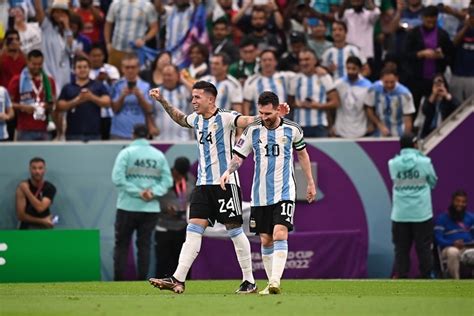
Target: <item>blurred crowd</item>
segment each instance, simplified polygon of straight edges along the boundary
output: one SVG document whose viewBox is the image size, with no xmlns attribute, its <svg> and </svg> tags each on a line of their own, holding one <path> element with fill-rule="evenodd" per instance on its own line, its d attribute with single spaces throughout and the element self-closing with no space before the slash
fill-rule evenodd
<svg viewBox="0 0 474 316">
<path fill-rule="evenodd" d="M 474 1 L 458 0 L 219 0 L 0 0 L 0 139 L 6 141 L 131 139 L 133 126 L 138 123 L 146 123 L 152 139 L 168 141 L 184 141 L 193 139 L 191 133 L 178 127 L 148 95 L 149 89 L 159 87 L 167 100 L 186 114 L 192 113 L 191 88 L 197 79 L 212 82 L 218 89 L 218 107 L 255 115 L 257 95 L 266 90 L 272 91 L 291 106 L 290 117 L 302 126 L 306 137 L 341 137 L 346 138 L 399 136 L 407 132 L 415 132 L 422 138 L 428 135 L 474 92 Z"/>
</svg>

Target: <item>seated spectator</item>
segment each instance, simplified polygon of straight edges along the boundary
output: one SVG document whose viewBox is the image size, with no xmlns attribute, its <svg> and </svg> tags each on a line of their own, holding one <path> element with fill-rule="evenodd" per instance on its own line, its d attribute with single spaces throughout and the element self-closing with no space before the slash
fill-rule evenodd
<svg viewBox="0 0 474 316">
<path fill-rule="evenodd" d="M 216 88 L 218 92 L 215 103 L 219 108 L 236 111 L 240 113 L 242 110 L 243 95 L 242 97 L 242 87 L 239 81 L 232 76 L 227 74 L 230 61 L 230 58 L 224 53 L 220 53 L 211 57 L 210 67 L 211 69 L 211 75 L 202 77 L 201 80 L 211 82 Z"/>
<path fill-rule="evenodd" d="M 101 108 L 110 106 L 111 100 L 107 88 L 99 81 L 89 79 L 90 63 L 87 58 L 79 56 L 74 60 L 74 68 L 75 78 L 74 82 L 67 84 L 61 91 L 57 104 L 57 110 L 63 111 L 67 111 L 67 119 L 66 140 L 78 140 L 82 141 L 101 140 Z"/>
<path fill-rule="evenodd" d="M 35 49 L 40 50 L 41 48 L 42 36 L 42 32 L 40 27 L 38 23 L 34 22 L 27 23 L 27 5 L 23 3 L 22 5 L 14 7 L 10 9 L 10 14 L 14 19 L 14 29 L 19 32 L 21 45 L 21 50 L 26 56 L 30 51 Z"/>
<path fill-rule="evenodd" d="M 339 105 L 339 99 L 331 76 L 327 73 L 319 75 L 316 70 L 317 60 L 314 52 L 307 48 L 303 48 L 299 54 L 299 63 L 301 71 L 297 73 L 292 79 L 290 85 L 289 94 L 294 101 L 294 121 L 302 127 L 305 137 L 328 137 L 329 133 L 329 128 L 328 111 L 336 109 Z"/>
<path fill-rule="evenodd" d="M 434 229 L 436 243 L 442 250 L 441 256 L 447 260 L 447 268 L 449 273 L 452 278 L 456 279 L 460 279 L 460 261 L 462 253 L 467 249 L 474 246 L 474 213 L 467 211 L 467 195 L 464 191 L 460 190 L 453 193 L 452 200 L 447 212 L 441 214 L 437 217 Z"/>
<path fill-rule="evenodd" d="M 153 62 L 150 69 L 145 70 L 140 73 L 140 77 L 144 80 L 149 83 L 151 88 L 155 88 L 163 84 L 163 70 L 165 66 L 172 64 L 171 55 L 168 51 L 161 51 L 157 56 Z"/>
<path fill-rule="evenodd" d="M 43 64 L 44 58 L 42 52 L 38 50 L 32 50 L 27 57 L 27 66 L 22 70 L 20 74 L 13 77 L 8 86 L 8 90 L 13 102 L 13 108 L 18 112 L 17 123 L 17 130 L 16 139 L 20 141 L 50 140 L 50 136 L 47 130 L 47 117 L 49 112 L 53 109 L 56 93 L 54 80 L 50 77 L 48 77 L 43 69 Z"/>
<path fill-rule="evenodd" d="M 163 96 L 176 108 L 187 115 L 193 112 L 192 106 L 190 102 L 191 98 L 191 94 L 187 87 L 180 83 L 180 76 L 179 69 L 174 65 L 168 65 L 163 68 L 163 83 L 159 88 Z M 155 135 L 155 140 L 177 141 L 175 142 L 192 140 L 192 129 L 183 128 L 174 122 L 165 112 L 162 106 L 157 104 L 153 100 L 156 110 L 154 124 L 159 130 L 159 135 Z"/>
<path fill-rule="evenodd" d="M 357 47 L 346 42 L 347 27 L 345 23 L 340 21 L 337 21 L 332 24 L 332 30 L 334 42 L 332 47 L 327 49 L 323 54 L 322 61 L 322 65 L 328 69 L 332 73 L 334 80 L 344 77 L 346 74 L 345 61 L 346 63 L 348 57 L 353 56 L 359 57 L 364 65 L 365 63 L 365 59 L 361 57 L 361 53 Z"/>
<path fill-rule="evenodd" d="M 92 44 L 103 42 L 101 36 L 102 28 L 104 20 L 104 15 L 98 6 L 93 5 L 93 0 L 80 0 L 80 7 L 74 9 L 74 13 L 78 15 L 81 19 L 83 23 L 83 28 L 81 34 L 89 39 Z"/>
<path fill-rule="evenodd" d="M 159 197 L 161 211 L 159 215 L 155 233 L 156 248 L 156 271 L 155 275 L 158 277 L 165 277 L 172 274 L 175 270 L 178 264 L 179 255 L 186 236 L 186 225 L 187 227 L 186 213 L 189 203 L 191 194 L 195 186 L 195 177 L 189 172 L 190 166 L 190 161 L 184 157 L 177 157 L 171 172 L 173 179 L 173 185 L 164 196 Z"/>
<path fill-rule="evenodd" d="M 209 58 L 209 52 L 206 46 L 202 44 L 198 43 L 193 43 L 190 47 L 188 51 L 188 55 L 191 62 L 190 66 L 184 70 L 189 75 L 191 79 L 198 79 L 208 74 L 209 72 L 207 63 Z"/>
<path fill-rule="evenodd" d="M 133 54 L 128 54 L 122 60 L 122 71 L 124 75 L 121 79 L 116 82 L 112 88 L 112 108 L 114 112 L 111 127 L 111 139 L 132 139 L 133 133 L 133 126 L 137 124 L 143 124 L 148 123 L 149 127 L 153 124 L 151 115 L 153 111 L 152 101 L 148 95 L 150 89 L 150 85 L 138 76 L 139 70 L 139 60 L 137 56 Z M 150 129 L 150 133 L 157 133 Z"/>
<path fill-rule="evenodd" d="M 51 182 L 43 180 L 46 172 L 46 164 L 44 159 L 39 157 L 35 157 L 30 160 L 29 164 L 30 178 L 27 180 L 21 182 L 16 189 L 16 211 L 17 217 L 20 222 L 19 229 L 44 229 L 53 228 L 54 225 L 50 208 L 56 194 L 56 188 Z"/>
<path fill-rule="evenodd" d="M 9 139 L 9 135 L 6 122 L 10 120 L 14 117 L 14 112 L 11 101 L 8 91 L 4 87 L 0 86 L 0 142 L 5 141 Z"/>
<path fill-rule="evenodd" d="M 455 54 L 454 63 L 452 69 L 451 89 L 453 94 L 461 103 L 468 99 L 472 95 L 474 94 L 474 40 L 474 5 L 471 5 L 468 16 L 465 20 L 464 24 L 455 37 L 453 41 L 455 46 Z"/>
<path fill-rule="evenodd" d="M 304 33 L 300 32 L 292 31 L 289 36 L 290 42 L 290 46 L 289 51 L 284 53 L 281 57 L 279 62 L 278 69 L 281 71 L 289 71 L 298 72 L 300 67 L 299 66 L 299 61 L 298 59 L 299 53 L 302 49 L 306 47 L 306 38 Z"/>
<path fill-rule="evenodd" d="M 240 81 L 241 85 L 245 84 L 246 79 L 255 74 L 259 72 L 259 51 L 257 47 L 257 43 L 253 40 L 248 38 L 246 39 L 244 38 L 240 44 L 239 49 L 240 60 L 230 65 L 228 73 Z"/>
<path fill-rule="evenodd" d="M 237 61 L 239 58 L 239 53 L 237 48 L 229 37 L 231 29 L 226 19 L 222 18 L 214 22 L 212 30 L 212 35 L 211 39 L 212 47 L 212 55 L 214 55 L 222 52 L 228 55 L 232 63 Z"/>
<path fill-rule="evenodd" d="M 433 81 L 432 91 L 429 97 L 425 98 L 422 109 L 425 119 L 421 135 L 422 138 L 424 138 L 440 125 L 442 121 L 446 119 L 459 105 L 459 101 L 451 95 L 447 82 L 442 74 L 438 74 Z"/>
<path fill-rule="evenodd" d="M 366 8 L 364 5 L 364 0 L 351 0 L 349 1 L 345 0 L 340 8 L 338 15 L 339 19 L 346 23 L 348 31 L 347 32 L 347 41 L 352 44 L 360 48 L 361 56 L 366 59 L 374 58 L 374 40 L 373 42 L 374 27 L 381 13 L 379 8 L 375 5 L 373 0 L 369 0 L 365 1 Z M 351 8 L 347 7 L 350 1 Z"/>
<path fill-rule="evenodd" d="M 335 119 L 334 134 L 337 136 L 347 138 L 354 138 L 363 137 L 367 132 L 367 115 L 364 108 L 364 100 L 372 84 L 372 83 L 361 75 L 362 64 L 359 58 L 352 56 L 346 60 L 346 67 L 347 75 L 344 77 L 339 79 L 334 83 L 340 99 L 340 105 L 337 110 Z"/>
<path fill-rule="evenodd" d="M 92 80 L 97 80 L 101 82 L 107 89 L 110 95 L 112 92 L 112 87 L 115 82 L 120 78 L 120 74 L 118 70 L 115 66 L 105 63 L 105 54 L 103 46 L 99 44 L 93 44 L 90 53 L 89 57 L 91 64 L 91 68 L 89 74 L 89 78 Z M 110 139 L 111 118 L 113 115 L 113 111 L 110 103 L 110 106 L 106 107 L 101 107 L 101 130 L 102 140 L 106 140 Z"/>
<path fill-rule="evenodd" d="M 307 39 L 308 47 L 312 49 L 315 53 L 318 59 L 318 60 L 322 60 L 322 57 L 325 50 L 333 46 L 332 42 L 328 41 L 326 38 L 327 28 L 324 21 L 316 18 L 308 19 L 308 24 L 310 28 L 310 34 Z"/>
<path fill-rule="evenodd" d="M 406 133 L 411 133 L 413 126 L 412 116 L 415 112 L 415 108 L 412 95 L 408 89 L 398 81 L 398 74 L 392 69 L 388 67 L 381 71 L 381 79 L 373 84 L 369 90 L 364 101 L 368 119 L 376 127 L 373 136 L 380 136 L 384 137 L 391 136 L 400 136 Z"/>
</svg>

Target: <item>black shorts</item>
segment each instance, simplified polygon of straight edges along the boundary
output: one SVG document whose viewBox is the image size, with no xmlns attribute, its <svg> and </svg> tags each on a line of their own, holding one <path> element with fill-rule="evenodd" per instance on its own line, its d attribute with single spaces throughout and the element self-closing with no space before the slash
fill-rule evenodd
<svg viewBox="0 0 474 316">
<path fill-rule="evenodd" d="M 287 227 L 289 232 L 293 230 L 293 219 L 295 207 L 294 201 L 281 201 L 276 204 L 271 205 L 267 206 L 263 206 L 251 207 L 251 212 L 249 224 L 250 232 L 257 233 L 264 233 L 272 235 L 273 234 L 274 226 L 278 224 L 283 225 Z"/>
<path fill-rule="evenodd" d="M 243 223 L 242 216 L 241 192 L 239 186 L 232 184 L 226 184 L 226 191 L 222 190 L 219 185 L 208 185 L 196 186 L 192 193 L 190 207 L 190 218 L 208 219 L 211 227 L 216 221 L 223 224 L 228 223 L 239 223 L 240 225 Z"/>
</svg>

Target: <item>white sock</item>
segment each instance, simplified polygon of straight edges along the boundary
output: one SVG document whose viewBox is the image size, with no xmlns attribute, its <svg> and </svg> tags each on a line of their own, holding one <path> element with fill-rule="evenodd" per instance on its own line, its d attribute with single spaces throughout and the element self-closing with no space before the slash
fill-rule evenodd
<svg viewBox="0 0 474 316">
<path fill-rule="evenodd" d="M 186 280 L 186 277 L 194 261 L 198 255 L 201 247 L 202 238 L 205 228 L 199 225 L 194 224 L 190 223 L 187 227 L 186 239 L 182 247 L 179 258 L 178 265 L 177 269 L 173 275 L 178 281 L 183 282 Z"/>
<path fill-rule="evenodd" d="M 278 240 L 274 242 L 274 250 L 272 270 L 272 275 L 269 281 L 275 281 L 279 284 L 285 268 L 288 252 L 288 245 L 287 240 Z"/>
<path fill-rule="evenodd" d="M 238 261 L 242 271 L 243 277 L 243 281 L 247 280 L 247 281 L 251 283 L 255 283 L 255 280 L 253 276 L 251 254 L 250 244 L 247 237 L 244 233 L 242 227 L 238 227 L 230 230 L 228 230 L 228 234 L 233 242 Z"/>
<path fill-rule="evenodd" d="M 266 247 L 262 246 L 261 249 L 262 256 L 262 260 L 267 277 L 270 280 L 272 276 L 273 255 L 274 251 L 273 244 L 271 247 Z"/>
</svg>

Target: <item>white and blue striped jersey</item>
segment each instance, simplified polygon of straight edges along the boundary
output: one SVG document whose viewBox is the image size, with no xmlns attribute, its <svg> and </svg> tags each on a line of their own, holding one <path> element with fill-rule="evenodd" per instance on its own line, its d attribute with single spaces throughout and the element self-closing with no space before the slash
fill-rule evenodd
<svg viewBox="0 0 474 316">
<path fill-rule="evenodd" d="M 233 110 L 233 105 L 238 104 L 242 104 L 243 100 L 242 87 L 239 81 L 234 77 L 230 75 L 227 75 L 226 79 L 222 81 L 218 81 L 213 75 L 208 75 L 200 78 L 200 80 L 209 82 L 213 84 L 216 88 L 218 92 L 216 100 L 216 104 L 219 108 L 229 110 Z"/>
<path fill-rule="evenodd" d="M 112 37 L 112 47 L 117 50 L 122 51 L 133 51 L 129 44 L 129 43 L 144 37 L 150 25 L 158 21 L 157 13 L 152 3 L 148 0 L 138 0 L 134 1 L 126 0 L 114 0 L 110 6 L 107 14 L 106 21 L 110 23 L 114 23 L 114 29 Z"/>
<path fill-rule="evenodd" d="M 169 6 L 165 6 L 166 14 L 166 24 L 162 26 L 166 28 L 165 46 L 165 50 L 171 51 L 173 57 L 173 61 L 177 61 L 181 60 L 181 56 L 184 54 L 182 49 L 178 45 L 187 33 L 190 27 L 193 14 L 194 10 L 194 5 L 190 4 L 184 11 L 180 11 L 176 5 Z"/>
<path fill-rule="evenodd" d="M 188 141 L 193 140 L 192 132 L 188 129 L 184 128 L 173 121 L 163 108 L 157 101 L 154 101 L 155 113 L 155 125 L 160 129 L 160 134 L 154 140 L 173 141 Z M 174 90 L 169 90 L 161 86 L 159 88 L 162 95 L 171 104 L 185 114 L 192 114 L 193 109 L 190 103 L 191 95 L 189 91 L 185 86 L 180 84 Z"/>
<path fill-rule="evenodd" d="M 244 100 L 250 102 L 252 106 L 250 110 L 250 115 L 257 115 L 257 108 L 258 98 L 261 93 L 265 91 L 270 91 L 276 94 L 281 102 L 285 102 L 287 99 L 290 82 L 292 78 L 295 74 L 292 72 L 284 71 L 279 72 L 275 72 L 271 77 L 266 77 L 259 73 L 255 74 L 247 79 L 244 85 L 243 92 L 243 96 Z"/>
<path fill-rule="evenodd" d="M 204 185 L 219 185 L 221 175 L 227 170 L 232 158 L 232 150 L 235 142 L 236 122 L 240 114 L 236 112 L 222 109 L 217 109 L 213 116 L 207 119 L 195 112 L 187 116 L 185 120 L 189 127 L 194 129 L 199 151 L 197 186 Z M 229 183 L 233 184 L 240 185 L 237 173 L 230 177 Z"/>
<path fill-rule="evenodd" d="M 272 205 L 285 200 L 295 201 L 296 195 L 296 186 L 294 177 L 293 154 L 293 149 L 298 150 L 303 150 L 306 146 L 303 136 L 303 131 L 299 125 L 287 119 L 282 119 L 280 125 L 274 129 L 267 129 L 263 124 L 261 120 L 258 120 L 247 127 L 241 136 L 233 152 L 242 158 L 246 158 L 253 150 L 254 158 L 254 176 L 251 197 L 251 206 L 265 206 Z"/>
<path fill-rule="evenodd" d="M 347 76 L 339 79 L 335 82 L 335 87 L 339 95 L 341 103 L 336 112 L 335 129 L 337 135 L 346 138 L 356 138 L 364 136 L 367 131 L 367 118 L 364 106 L 364 101 L 369 89 L 372 85 L 372 83 L 361 75 L 359 77 L 355 82 L 351 82 Z"/>
<path fill-rule="evenodd" d="M 355 56 L 359 58 L 364 65 L 366 62 L 365 58 L 363 58 L 359 49 L 359 48 L 351 44 L 347 44 L 342 48 L 331 47 L 325 50 L 322 56 L 322 62 L 321 60 L 323 66 L 328 67 L 332 64 L 336 65 L 336 70 L 332 73 L 334 80 L 344 77 L 347 73 L 345 65 L 347 59 L 351 56 Z"/>
<path fill-rule="evenodd" d="M 319 76 L 315 74 L 308 76 L 302 73 L 297 73 L 295 77 L 291 80 L 289 94 L 290 95 L 295 97 L 295 101 L 300 102 L 310 99 L 319 103 L 326 103 L 327 97 L 327 93 L 334 89 L 334 83 L 330 75 Z M 304 127 L 312 127 L 321 125 L 324 126 L 328 126 L 328 123 L 326 111 L 322 110 L 296 107 L 294 110 L 294 121 Z"/>
<path fill-rule="evenodd" d="M 408 88 L 398 82 L 392 91 L 388 92 L 384 90 L 382 82 L 379 80 L 370 87 L 365 99 L 365 105 L 373 107 L 376 114 L 382 122 L 390 131 L 391 136 L 400 136 L 403 134 L 405 126 L 404 125 L 403 116 L 415 113 L 415 108 L 412 95 Z M 380 131 L 377 129 L 374 134 L 374 136 L 381 136 Z"/>
<path fill-rule="evenodd" d="M 10 97 L 8 91 L 4 87 L 0 86 L 0 113 L 7 113 L 7 111 L 12 105 Z M 0 139 L 7 139 L 9 136 L 6 122 L 2 120 L 0 120 Z"/>
</svg>

